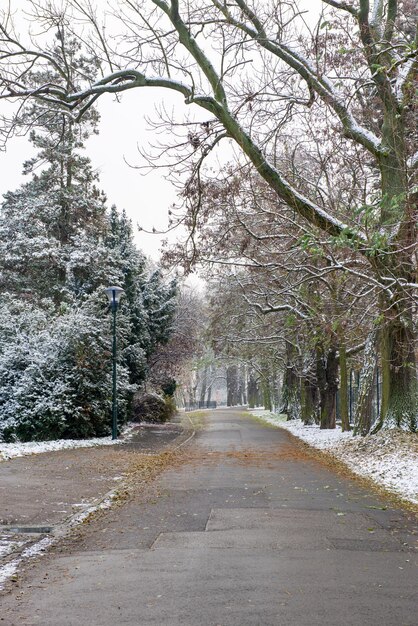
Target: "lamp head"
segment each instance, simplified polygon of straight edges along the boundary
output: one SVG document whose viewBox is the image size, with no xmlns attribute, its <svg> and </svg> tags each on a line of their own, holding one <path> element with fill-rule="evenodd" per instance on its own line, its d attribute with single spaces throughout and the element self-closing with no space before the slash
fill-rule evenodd
<svg viewBox="0 0 418 626">
<path fill-rule="evenodd" d="M 105 290 L 112 308 L 116 308 L 119 304 L 120 298 L 124 291 L 120 286 L 111 286 L 105 289 Z"/>
</svg>

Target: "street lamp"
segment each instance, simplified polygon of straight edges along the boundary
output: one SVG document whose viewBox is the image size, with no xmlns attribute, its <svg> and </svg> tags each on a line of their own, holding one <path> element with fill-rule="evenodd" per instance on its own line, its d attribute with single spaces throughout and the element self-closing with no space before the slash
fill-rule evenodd
<svg viewBox="0 0 418 626">
<path fill-rule="evenodd" d="M 108 297 L 110 303 L 113 316 L 113 355 L 112 359 L 113 365 L 113 376 L 112 399 L 112 440 L 117 439 L 117 364 L 116 360 L 117 356 L 116 329 L 116 314 L 120 298 L 124 291 L 120 286 L 110 286 L 104 290 Z"/>
</svg>

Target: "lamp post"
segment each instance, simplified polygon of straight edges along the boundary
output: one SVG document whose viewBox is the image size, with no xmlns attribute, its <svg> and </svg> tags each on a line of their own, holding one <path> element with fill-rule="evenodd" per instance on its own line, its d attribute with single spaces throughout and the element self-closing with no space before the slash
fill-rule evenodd
<svg viewBox="0 0 418 626">
<path fill-rule="evenodd" d="M 117 360 L 116 323 L 116 314 L 120 298 L 124 291 L 120 286 L 110 286 L 104 290 L 108 296 L 113 316 L 113 351 L 112 355 L 113 373 L 112 400 L 112 440 L 117 439 Z"/>
</svg>

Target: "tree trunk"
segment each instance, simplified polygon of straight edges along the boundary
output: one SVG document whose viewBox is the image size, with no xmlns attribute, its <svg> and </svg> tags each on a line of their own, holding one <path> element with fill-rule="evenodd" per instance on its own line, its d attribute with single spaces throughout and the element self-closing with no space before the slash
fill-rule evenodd
<svg viewBox="0 0 418 626">
<path fill-rule="evenodd" d="M 244 364 L 244 366 L 242 366 L 241 376 L 242 392 L 242 404 L 246 406 L 248 401 L 247 396 L 247 368 Z"/>
<path fill-rule="evenodd" d="M 288 420 L 298 419 L 300 416 L 301 405 L 300 392 L 300 381 L 295 366 L 295 348 L 290 342 L 286 342 L 286 367 L 283 378 L 282 393 L 282 398 L 281 402 L 280 413 L 286 413 Z"/>
<path fill-rule="evenodd" d="M 203 376 L 201 381 L 200 402 L 201 406 L 203 406 L 205 402 L 207 386 L 208 372 L 208 366 L 205 366 L 203 373 Z"/>
<path fill-rule="evenodd" d="M 301 419 L 305 425 L 311 425 L 318 422 L 318 389 L 316 383 L 311 376 L 306 376 L 302 379 L 301 386 Z"/>
<path fill-rule="evenodd" d="M 264 409 L 270 411 L 272 410 L 271 381 L 270 378 L 270 371 L 268 365 L 262 362 L 261 367 L 261 375 L 260 384 Z"/>
<path fill-rule="evenodd" d="M 414 339 L 411 315 L 405 312 L 403 316 L 398 315 L 387 321 L 381 332 L 382 391 L 382 403 L 380 416 L 374 431 L 384 428 L 391 428 L 395 427 L 414 432 L 417 430 L 418 404 L 416 361 L 414 349 Z"/>
<path fill-rule="evenodd" d="M 317 373 L 318 385 L 320 393 L 320 429 L 331 429 L 335 428 L 336 422 L 336 398 L 338 387 L 338 362 L 335 348 L 330 348 L 325 356 L 321 350 L 317 350 Z"/>
<path fill-rule="evenodd" d="M 287 416 L 287 421 L 293 420 L 300 419 L 301 415 L 301 404 L 300 381 L 297 377 L 295 381 L 290 390 L 289 400 L 289 404 Z"/>
<path fill-rule="evenodd" d="M 388 251 L 384 250 L 376 257 L 375 264 L 382 277 L 392 276 L 407 283 L 416 282 L 416 268 L 412 259 L 412 251 L 416 243 L 418 206 L 418 194 L 415 188 L 409 195 L 406 159 L 405 124 L 405 110 L 389 102 L 384 111 L 384 122 L 382 128 L 382 145 L 387 149 L 379 159 L 382 183 L 382 199 L 381 222 L 382 229 L 388 231 Z M 374 430 L 397 427 L 414 432 L 417 430 L 418 410 L 418 387 L 414 339 L 413 312 L 414 294 L 406 287 L 399 287 L 395 285 L 389 297 L 388 292 L 381 296 L 380 305 L 384 321 L 380 339 L 380 347 L 382 366 L 382 404 L 380 417 Z M 399 228 L 395 237 L 390 237 L 393 226 L 398 224 Z"/>
<path fill-rule="evenodd" d="M 378 337 L 378 332 L 376 328 L 367 338 L 366 345 L 364 350 L 363 365 L 360 375 L 360 386 L 355 410 L 354 423 L 354 435 L 360 434 L 364 436 L 370 432 L 372 420 L 373 383 L 377 362 L 377 356 L 376 352 Z"/>
<path fill-rule="evenodd" d="M 247 391 L 249 408 L 255 408 L 257 400 L 257 383 L 252 372 L 251 372 L 248 377 L 248 387 Z"/>
<path fill-rule="evenodd" d="M 269 380 L 264 377 L 263 377 L 261 385 L 262 389 L 263 401 L 264 410 L 265 409 L 269 411 L 272 411 L 272 404 L 270 387 Z"/>
<path fill-rule="evenodd" d="M 286 372 L 286 380 L 284 381 L 282 395 L 282 406 L 280 410 L 281 413 L 287 413 L 287 421 L 299 419 L 301 414 L 301 397 L 300 380 L 292 367 Z"/>
<path fill-rule="evenodd" d="M 237 404 L 240 405 L 246 404 L 245 393 L 245 366 L 240 366 L 237 370 L 238 381 L 237 382 Z"/>
<path fill-rule="evenodd" d="M 347 362 L 346 349 L 345 345 L 340 345 L 339 357 L 340 373 L 340 403 L 341 423 L 342 431 L 345 432 L 350 430 L 350 426 L 348 404 L 348 385 Z"/>
<path fill-rule="evenodd" d="M 277 370 L 274 371 L 273 380 L 273 409 L 276 413 L 279 409 L 280 403 L 280 399 L 281 395 L 280 390 L 279 375 Z"/>
<path fill-rule="evenodd" d="M 236 406 L 237 402 L 238 380 L 238 369 L 236 365 L 232 365 L 227 368 L 226 376 L 227 388 L 227 406 Z"/>
</svg>

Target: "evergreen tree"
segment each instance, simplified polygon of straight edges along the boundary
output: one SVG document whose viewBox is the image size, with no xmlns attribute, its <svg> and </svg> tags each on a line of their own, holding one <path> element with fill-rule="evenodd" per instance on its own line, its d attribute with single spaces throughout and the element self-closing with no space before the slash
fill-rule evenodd
<svg viewBox="0 0 418 626">
<path fill-rule="evenodd" d="M 98 176 L 93 170 L 89 159 L 81 154 L 85 139 L 96 130 L 98 116 L 93 110 L 82 124 L 76 124 L 60 111 L 45 111 L 39 103 L 34 103 L 21 114 L 23 118 L 36 119 L 37 123 L 30 133 L 30 141 L 38 151 L 36 156 L 24 164 L 24 173 L 32 175 L 32 179 L 16 191 L 7 193 L 0 213 L 0 231 L 1 285 L 3 289 L 16 293 L 36 293 L 36 297 L 52 297 L 57 304 L 75 294 L 89 293 L 105 280 L 107 253 L 103 242 L 107 227 L 105 196 L 96 186 Z M 47 80 L 45 76 L 37 76 L 38 80 Z"/>
<path fill-rule="evenodd" d="M 0 351 L 0 433 L 3 439 L 10 440 L 16 436 L 24 441 L 57 438 L 74 438 L 107 435 L 110 431 L 109 419 L 111 402 L 110 344 L 99 294 L 94 294 L 79 306 L 73 305 L 57 316 L 53 302 L 42 301 L 42 308 L 8 294 L 2 301 L 0 307 L 0 333 L 2 340 Z M 126 401 L 130 391 L 126 368 L 120 365 L 118 376 L 121 419 L 126 415 Z"/>
<path fill-rule="evenodd" d="M 125 290 L 125 294 L 121 302 L 120 315 L 121 322 L 126 328 L 126 346 L 122 353 L 123 360 L 129 371 L 131 384 L 139 385 L 145 380 L 148 368 L 148 362 L 158 345 L 166 343 L 170 335 L 175 310 L 176 296 L 176 285 L 174 280 L 166 284 L 159 270 L 150 271 L 149 263 L 144 255 L 134 246 L 132 224 L 123 211 L 120 216 L 113 206 L 110 213 L 110 226 L 107 245 L 110 249 L 114 267 L 119 273 L 118 280 Z"/>
</svg>

